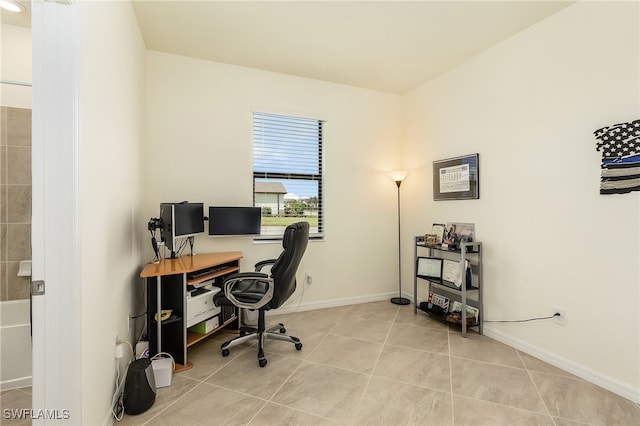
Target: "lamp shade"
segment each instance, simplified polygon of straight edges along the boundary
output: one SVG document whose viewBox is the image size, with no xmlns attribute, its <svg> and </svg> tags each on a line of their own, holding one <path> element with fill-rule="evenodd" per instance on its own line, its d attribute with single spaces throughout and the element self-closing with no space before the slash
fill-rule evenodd
<svg viewBox="0 0 640 426">
<path fill-rule="evenodd" d="M 396 183 L 401 182 L 405 179 L 408 174 L 408 172 L 404 170 L 398 170 L 394 171 L 388 172 L 388 174 Z"/>
</svg>

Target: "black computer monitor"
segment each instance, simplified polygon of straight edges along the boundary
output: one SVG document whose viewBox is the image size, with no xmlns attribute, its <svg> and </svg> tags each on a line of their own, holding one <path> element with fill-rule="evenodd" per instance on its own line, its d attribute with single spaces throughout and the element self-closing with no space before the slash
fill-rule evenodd
<svg viewBox="0 0 640 426">
<path fill-rule="evenodd" d="M 261 232 L 261 207 L 235 207 L 209 206 L 209 235 L 216 236 L 253 235 L 259 235 Z"/>
<path fill-rule="evenodd" d="M 162 235 L 165 245 L 173 254 L 176 250 L 176 240 L 180 238 L 186 238 L 204 232 L 204 207 L 203 203 L 198 203 L 183 202 L 179 203 L 160 203 L 160 217 L 162 221 L 161 235 Z"/>
</svg>

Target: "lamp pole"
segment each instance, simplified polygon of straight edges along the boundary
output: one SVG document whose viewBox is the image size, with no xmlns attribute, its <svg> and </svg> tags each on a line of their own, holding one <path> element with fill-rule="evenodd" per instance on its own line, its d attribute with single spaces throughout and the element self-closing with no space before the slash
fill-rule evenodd
<svg viewBox="0 0 640 426">
<path fill-rule="evenodd" d="M 399 305 L 406 305 L 410 303 L 409 299 L 402 297 L 401 282 L 401 226 L 400 203 L 400 186 L 407 173 L 406 171 L 396 171 L 390 173 L 391 178 L 394 180 L 397 186 L 397 206 L 398 228 L 398 297 L 391 298 L 391 303 Z"/>
</svg>

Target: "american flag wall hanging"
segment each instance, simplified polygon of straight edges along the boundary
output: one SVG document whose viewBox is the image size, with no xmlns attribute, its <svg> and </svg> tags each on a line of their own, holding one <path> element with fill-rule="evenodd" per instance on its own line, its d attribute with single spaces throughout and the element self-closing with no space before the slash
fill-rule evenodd
<svg viewBox="0 0 640 426">
<path fill-rule="evenodd" d="M 597 130 L 593 133 L 598 140 L 596 150 L 602 152 L 600 194 L 621 194 L 633 191 L 640 191 L 640 119 L 631 122 L 612 125 Z"/>
</svg>

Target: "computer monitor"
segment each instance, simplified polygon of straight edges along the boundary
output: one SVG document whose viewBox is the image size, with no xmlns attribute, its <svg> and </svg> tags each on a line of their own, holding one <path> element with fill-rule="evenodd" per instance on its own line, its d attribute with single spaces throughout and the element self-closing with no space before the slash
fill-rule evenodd
<svg viewBox="0 0 640 426">
<path fill-rule="evenodd" d="M 203 203 L 196 203 L 182 202 L 180 203 L 160 203 L 160 217 L 162 221 L 161 235 L 167 248 L 172 252 L 172 258 L 176 250 L 176 239 L 194 236 L 199 233 L 204 232 L 204 207 Z"/>
<path fill-rule="evenodd" d="M 235 207 L 209 206 L 209 235 L 216 236 L 253 235 L 260 235 L 261 231 L 261 207 Z"/>
</svg>

